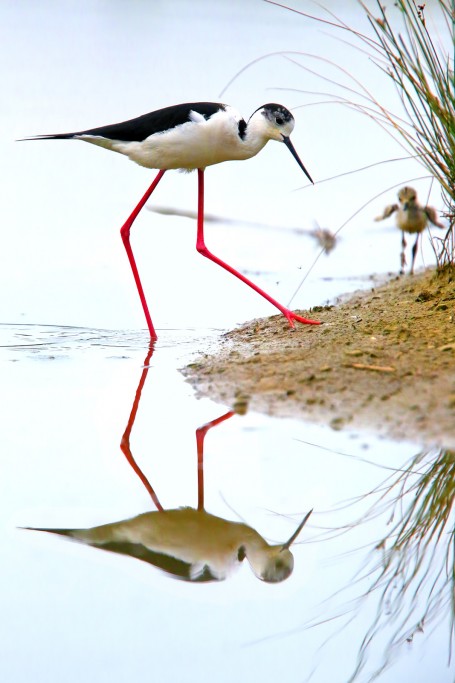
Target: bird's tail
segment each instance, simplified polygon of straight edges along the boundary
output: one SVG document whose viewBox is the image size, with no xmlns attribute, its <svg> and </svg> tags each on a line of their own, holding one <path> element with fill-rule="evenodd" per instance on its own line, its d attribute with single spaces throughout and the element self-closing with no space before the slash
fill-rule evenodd
<svg viewBox="0 0 455 683">
<path fill-rule="evenodd" d="M 59 139 L 70 139 L 76 137 L 79 133 L 68 133 L 66 134 L 57 134 L 41 135 L 28 137 L 17 140 L 18 141 L 42 140 Z"/>
<path fill-rule="evenodd" d="M 72 536 L 73 529 L 68 529 L 46 528 L 24 527 L 18 527 L 19 529 L 26 530 L 38 531 L 43 532 L 57 534 L 57 535 Z"/>
</svg>

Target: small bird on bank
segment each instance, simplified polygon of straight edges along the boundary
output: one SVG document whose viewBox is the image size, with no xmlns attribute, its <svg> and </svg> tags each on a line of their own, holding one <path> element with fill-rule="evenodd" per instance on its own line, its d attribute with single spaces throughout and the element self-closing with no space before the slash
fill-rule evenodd
<svg viewBox="0 0 455 683">
<path fill-rule="evenodd" d="M 290 111 L 280 104 L 268 103 L 258 108 L 247 121 L 234 109 L 228 105 L 210 102 L 180 104 L 164 108 L 124 122 L 71 133 L 42 135 L 25 139 L 29 140 L 72 139 L 85 141 L 125 155 L 143 167 L 160 170 L 153 182 L 121 229 L 121 235 L 132 270 L 152 341 L 157 339 L 130 242 L 131 225 L 168 169 L 198 170 L 198 190 L 197 251 L 238 278 L 266 299 L 282 313 L 293 328 L 295 321 L 305 324 L 319 324 L 319 322 L 301 317 L 283 306 L 242 274 L 210 252 L 204 242 L 204 170 L 208 166 L 231 160 L 245 160 L 254 156 L 271 140 L 284 143 L 310 181 L 311 177 L 301 161 L 290 139 L 295 123 L 294 118 Z"/>
<path fill-rule="evenodd" d="M 428 225 L 428 221 L 440 229 L 445 227 L 438 221 L 437 212 L 433 207 L 427 206 L 422 206 L 418 203 L 416 190 L 410 187 L 406 186 L 399 190 L 398 195 L 399 204 L 395 204 L 385 207 L 383 214 L 375 218 L 375 221 L 379 221 L 389 217 L 396 211 L 396 222 L 398 227 L 402 232 L 402 249 L 400 257 L 400 274 L 404 274 L 404 268 L 406 265 L 406 260 L 405 249 L 407 245 L 404 233 L 417 234 L 415 242 L 412 248 L 412 257 L 410 275 L 414 273 L 414 266 L 418 245 L 420 235 Z"/>
</svg>

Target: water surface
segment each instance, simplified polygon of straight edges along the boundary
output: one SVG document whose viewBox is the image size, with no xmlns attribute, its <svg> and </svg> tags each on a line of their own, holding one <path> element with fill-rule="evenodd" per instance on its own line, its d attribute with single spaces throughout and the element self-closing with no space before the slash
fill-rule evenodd
<svg viewBox="0 0 455 683">
<path fill-rule="evenodd" d="M 7 683 L 135 680 L 226 682 L 234 680 L 347 681 L 354 670 L 361 641 L 376 616 L 377 598 L 362 599 L 372 579 L 363 569 L 382 562 L 375 547 L 388 528 L 392 508 L 384 504 L 369 523 L 358 523 L 372 502 L 365 496 L 422 449 L 417 443 L 400 444 L 251 413 L 231 416 L 208 431 L 204 446 L 204 510 L 229 522 L 243 522 L 271 544 L 284 544 L 310 509 L 314 511 L 292 547 L 295 568 L 287 580 L 273 584 L 258 580 L 245 557 L 223 581 L 196 583 L 176 580 L 152 563 L 22 527 L 74 529 L 113 523 L 156 510 L 156 505 L 119 446 L 130 423 L 129 449 L 165 510 L 201 503 L 201 472 L 198 468 L 196 430 L 231 408 L 196 398 L 178 369 L 215 346 L 218 334 L 240 322 L 275 312 L 268 303 L 196 254 L 194 221 L 143 211 L 131 236 L 159 337 L 132 424 L 130 420 L 149 349 L 144 323 L 118 230 L 151 181 L 150 173 L 109 152 L 70 142 L 14 143 L 27 135 L 74 130 L 124 120 L 175 102 L 215 100 L 234 74 L 256 57 L 283 50 L 298 50 L 358 65 L 371 86 L 380 81 L 380 72 L 304 18 L 255 0 L 154 3 L 80 3 L 69 0 L 1 4 L 4 105 L 2 109 L 2 240 L 0 279 L 2 444 L 0 498 L 2 525 L 0 675 Z M 245 71 L 221 97 L 248 117 L 262 102 L 281 101 L 295 112 L 293 143 L 317 185 L 306 188 L 304 176 L 283 146 L 271 144 L 255 159 L 212 167 L 206 174 L 206 211 L 240 222 L 207 226 L 207 245 L 286 305 L 319 252 L 313 240 L 295 234 L 294 228 L 314 229 L 315 222 L 334 231 L 378 192 L 423 174 L 415 161 L 396 162 L 325 184 L 323 179 L 381 160 L 404 156 L 403 151 L 369 121 L 338 108 L 314 105 L 299 89 L 322 91 L 321 82 L 278 55 Z M 292 303 L 296 308 L 322 304 L 348 290 L 370 285 L 369 275 L 398 270 L 400 238 L 391 224 L 377 227 L 372 220 L 396 196 L 393 189 L 358 213 L 341 232 L 339 247 L 319 261 Z M 438 618 L 392 651 L 387 647 L 395 626 L 388 624 L 375 641 L 362 680 L 390 653 L 395 663 L 380 680 L 450 681 L 448 608 L 441 609 Z M 167 173 L 152 201 L 190 212 L 196 207 L 196 174 Z M 356 2 L 344 3 L 347 19 L 360 29 L 364 26 Z M 431 185 L 421 180 L 415 185 L 426 198 Z M 432 262 L 432 253 L 426 242 L 423 262 Z M 434 566 L 443 566 L 444 550 L 440 550 Z M 430 202 L 441 206 L 433 188 Z"/>
</svg>

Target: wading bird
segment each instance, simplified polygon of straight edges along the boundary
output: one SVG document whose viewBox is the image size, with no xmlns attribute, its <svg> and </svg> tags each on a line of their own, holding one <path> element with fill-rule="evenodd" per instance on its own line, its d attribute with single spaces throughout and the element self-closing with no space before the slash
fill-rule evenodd
<svg viewBox="0 0 455 683">
<path fill-rule="evenodd" d="M 121 235 L 132 270 L 152 340 L 157 339 L 130 242 L 130 230 L 134 221 L 167 170 L 173 169 L 198 170 L 198 190 L 197 251 L 241 280 L 275 306 L 288 320 L 293 328 L 295 321 L 305 324 L 319 324 L 318 322 L 301 317 L 282 305 L 239 272 L 210 252 L 204 242 L 204 170 L 208 166 L 231 160 L 245 160 L 254 156 L 271 140 L 284 143 L 310 181 L 313 182 L 289 138 L 295 124 L 293 115 L 283 105 L 268 103 L 258 108 L 246 122 L 237 111 L 228 105 L 209 102 L 181 104 L 164 108 L 124 122 L 71 133 L 44 135 L 27 138 L 27 140 L 68 139 L 82 140 L 128 156 L 132 160 L 145 168 L 160 169 L 153 182 L 121 229 Z"/>
<path fill-rule="evenodd" d="M 411 263 L 410 274 L 413 274 L 419 239 L 420 235 L 427 226 L 428 221 L 440 228 L 445 228 L 438 220 L 436 210 L 432 207 L 426 206 L 422 206 L 418 203 L 416 190 L 410 187 L 406 186 L 399 190 L 398 195 L 399 204 L 395 204 L 385 207 L 383 214 L 375 218 L 375 221 L 380 221 L 390 216 L 396 211 L 396 222 L 398 227 L 402 232 L 402 249 L 400 257 L 400 274 L 404 274 L 404 268 L 406 264 L 406 260 L 405 249 L 407 245 L 404 233 L 417 234 L 415 242 L 412 248 L 412 259 Z"/>
</svg>

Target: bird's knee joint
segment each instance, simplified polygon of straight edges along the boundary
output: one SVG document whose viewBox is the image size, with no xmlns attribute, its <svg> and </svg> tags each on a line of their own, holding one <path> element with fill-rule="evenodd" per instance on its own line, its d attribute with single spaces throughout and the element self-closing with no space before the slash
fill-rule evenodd
<svg viewBox="0 0 455 683">
<path fill-rule="evenodd" d="M 210 256 L 210 253 L 208 249 L 205 245 L 206 244 L 199 245 L 201 244 L 197 244 L 196 246 L 197 252 L 206 257 Z"/>
</svg>

